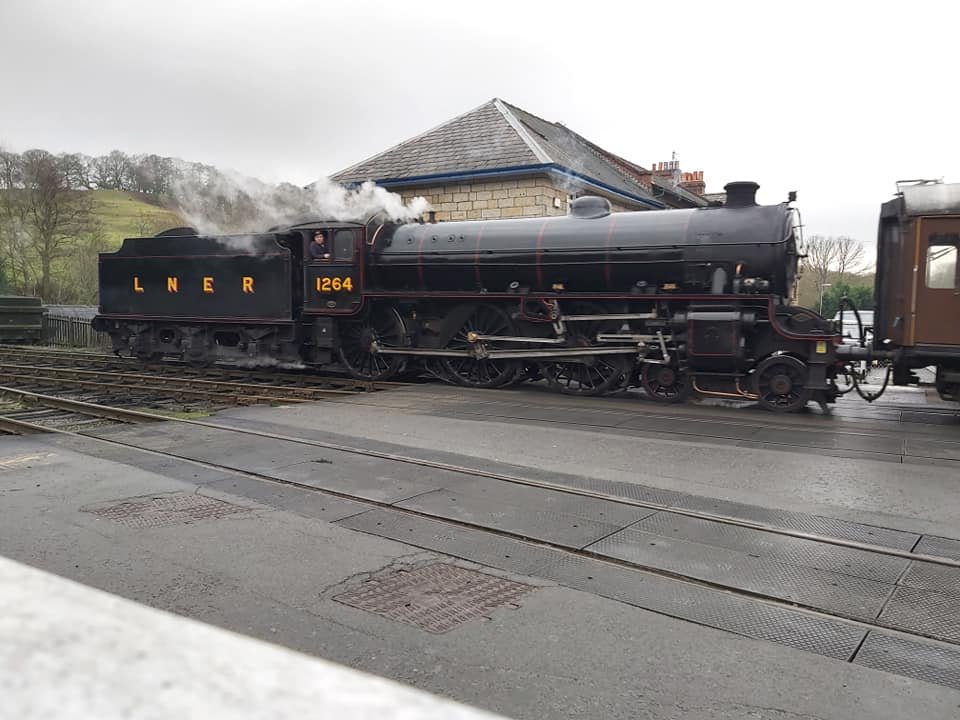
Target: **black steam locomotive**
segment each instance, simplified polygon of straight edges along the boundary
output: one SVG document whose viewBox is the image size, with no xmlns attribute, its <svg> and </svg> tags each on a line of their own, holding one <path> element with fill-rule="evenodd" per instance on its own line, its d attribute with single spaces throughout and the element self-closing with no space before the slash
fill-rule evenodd
<svg viewBox="0 0 960 720">
<path fill-rule="evenodd" d="M 200 365 L 216 361 L 297 362 L 320 367 L 337 364 L 358 378 L 383 379 L 426 370 L 454 384 L 494 388 L 539 377 L 561 392 L 595 396 L 636 383 L 657 401 L 679 402 L 692 390 L 706 395 L 751 399 L 774 411 L 794 411 L 812 399 L 823 403 L 835 400 L 840 338 L 834 325 L 811 310 L 787 304 L 795 282 L 799 257 L 796 213 L 788 204 L 757 206 L 755 182 L 729 183 L 724 207 L 611 214 L 609 203 L 598 196 L 575 199 L 569 216 L 510 220 L 405 224 L 310 222 L 257 235 L 209 237 L 184 229 L 126 241 L 118 252 L 100 255 L 100 313 L 93 326 L 110 334 L 115 350 L 149 361 L 172 356 Z M 309 245 L 317 231 L 324 233 L 326 253 L 315 259 Z"/>
</svg>

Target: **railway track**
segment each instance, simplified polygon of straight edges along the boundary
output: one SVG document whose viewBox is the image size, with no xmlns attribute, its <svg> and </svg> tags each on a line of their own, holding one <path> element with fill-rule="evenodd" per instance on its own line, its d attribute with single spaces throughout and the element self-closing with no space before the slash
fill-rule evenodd
<svg viewBox="0 0 960 720">
<path fill-rule="evenodd" d="M 83 370 L 71 368 L 66 369 L 0 361 L 0 374 L 10 380 L 29 384 L 76 387 L 83 389 L 91 388 L 106 393 L 126 393 L 131 391 L 165 393 L 196 399 L 228 400 L 236 404 L 245 404 L 261 402 L 298 402 L 328 397 L 338 394 L 353 394 L 350 389 L 272 384 L 208 379 L 201 377 L 182 377 L 158 373 L 109 370 Z"/>
<path fill-rule="evenodd" d="M 319 374 L 309 368 L 279 367 L 253 367 L 249 368 L 216 366 L 204 367 L 193 367 L 182 361 L 168 360 L 151 363 L 144 363 L 134 358 L 120 357 L 111 354 L 44 348 L 0 345 L 0 363 L 27 365 L 63 370 L 113 371 L 175 377 L 182 379 L 193 378 L 206 380 L 255 384 L 265 384 L 320 389 L 340 389 L 350 391 L 368 391 L 392 386 L 397 383 L 357 380 L 346 375 L 327 373 Z"/>
<path fill-rule="evenodd" d="M 61 378 L 67 378 L 67 369 L 123 373 L 172 386 L 176 383 L 165 378 L 181 381 L 191 378 L 199 381 L 196 390 L 202 390 L 204 383 L 221 383 L 224 390 L 230 387 L 230 383 L 253 386 L 273 386 L 264 389 L 276 392 L 276 387 L 308 389 L 303 393 L 292 389 L 287 396 L 321 400 L 324 396 L 309 389 L 325 389 L 360 392 L 409 386 L 412 382 L 358 380 L 347 375 L 327 372 L 320 374 L 309 368 L 272 367 L 248 368 L 217 366 L 198 368 L 184 362 L 166 359 L 161 362 L 144 363 L 136 359 L 97 352 L 0 345 L 0 374 L 3 364 L 49 368 L 57 370 Z M 875 425 L 902 425 L 903 416 L 908 415 L 921 427 L 914 432 L 926 432 L 923 424 L 947 424 L 960 418 L 960 412 L 952 408 L 930 408 L 917 405 L 884 406 L 879 413 L 874 407 L 864 411 L 856 404 L 842 404 L 831 410 L 831 415 L 850 426 L 860 420 Z M 752 422 L 741 413 L 746 402 L 736 402 L 726 408 L 729 416 L 722 424 L 794 427 L 807 421 L 802 415 L 783 414 Z M 643 416 L 651 419 L 670 419 L 690 410 L 690 405 L 673 405 L 651 402 L 643 393 L 620 391 L 632 400 L 644 401 Z M 475 399 L 476 406 L 495 404 L 503 400 L 493 393 L 490 399 Z M 622 411 L 607 407 L 594 406 L 590 412 L 616 414 Z M 707 402 L 715 412 L 722 411 L 725 404 L 708 398 Z M 545 407 L 557 406 L 544 399 L 536 404 Z M 678 434 L 700 434 L 674 429 Z M 823 428 L 818 425 L 808 428 L 815 431 Z M 201 398 L 203 393 L 198 392 L 194 397 Z M 730 409 L 739 411 L 729 415 Z M 857 432 L 851 427 L 846 432 Z"/>
<path fill-rule="evenodd" d="M 17 432 L 52 432 L 88 438 L 98 442 L 171 458 L 261 482 L 356 503 L 383 519 L 352 528 L 474 561 L 471 549 L 444 548 L 442 540 L 447 533 L 465 532 L 490 542 L 513 543 L 524 553 L 550 552 L 566 563 L 579 562 L 636 573 L 636 583 L 652 577 L 690 587 L 747 600 L 813 621 L 839 627 L 845 632 L 879 633 L 903 642 L 921 642 L 960 663 L 960 634 L 947 633 L 948 637 L 920 630 L 905 630 L 902 625 L 856 612 L 847 612 L 813 602 L 804 602 L 708 576 L 697 570 L 662 566 L 609 554 L 600 547 L 580 547 L 556 540 L 549 533 L 514 530 L 467 514 L 448 513 L 379 500 L 358 492 L 276 477 L 266 472 L 255 472 L 226 463 L 198 459 L 186 453 L 152 449 L 132 441 L 96 434 L 98 427 L 66 428 L 45 426 L 26 419 L 16 419 Z M 596 501 L 658 514 L 678 520 L 700 523 L 722 533 L 752 532 L 822 551 L 831 548 L 856 562 L 879 563 L 902 561 L 904 566 L 935 574 L 943 574 L 960 589 L 960 555 L 919 552 L 915 542 L 911 548 L 885 542 L 881 532 L 877 542 L 865 542 L 829 532 L 812 532 L 783 523 L 754 521 L 748 518 L 688 508 L 629 496 L 612 488 L 605 491 L 574 487 L 568 484 L 413 456 L 200 420 L 176 418 L 170 422 L 184 423 L 216 433 L 239 433 L 276 442 L 291 443 L 474 478 L 478 481 L 536 490 L 582 501 Z M 69 400 L 11 388 L 0 388 L 4 395 L 28 400 L 40 407 L 125 422 L 158 422 L 170 419 L 154 413 Z M 685 619 L 683 602 L 678 602 L 676 611 L 666 608 L 654 608 L 657 612 Z M 418 523 L 448 529 L 411 535 Z M 384 525 L 407 530 L 403 533 L 380 529 Z M 960 674 L 956 683 L 946 682 L 960 688 Z M 784 644 L 796 644 L 789 637 Z"/>
<path fill-rule="evenodd" d="M 137 361 L 103 354 L 6 346 L 0 346 L 0 377 L 6 386 L 47 395 L 68 393 L 71 399 L 89 405 L 89 410 L 105 404 L 117 408 L 146 408 L 171 415 L 209 413 L 231 406 L 261 404 L 292 404 L 383 389 L 387 384 L 358 381 L 350 378 L 279 371 L 275 369 L 191 368 L 181 363 L 142 364 Z M 36 407 L 36 399 L 24 406 L 22 401 L 0 405 L 0 422 L 12 433 L 17 423 L 2 421 L 11 419 L 64 428 L 90 428 L 126 421 L 118 414 L 89 414 L 81 411 L 81 404 L 69 409 L 62 407 Z"/>
</svg>

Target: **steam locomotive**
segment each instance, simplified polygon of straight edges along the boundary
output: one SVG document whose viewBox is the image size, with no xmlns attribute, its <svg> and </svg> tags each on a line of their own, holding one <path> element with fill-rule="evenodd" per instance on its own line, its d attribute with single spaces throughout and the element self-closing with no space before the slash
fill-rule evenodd
<svg viewBox="0 0 960 720">
<path fill-rule="evenodd" d="M 755 182 L 729 183 L 724 207 L 612 214 L 605 198 L 583 196 L 572 202 L 569 216 L 490 221 L 396 224 L 375 219 L 368 223 L 310 222 L 253 235 L 199 236 L 188 227 L 125 241 L 119 251 L 100 255 L 100 311 L 93 328 L 111 334 L 114 350 L 150 361 L 172 356 L 200 365 L 218 361 L 299 362 L 319 367 L 338 365 L 355 377 L 377 380 L 425 370 L 459 385 L 493 388 L 539 376 L 560 392 L 593 396 L 639 384 L 654 401 L 681 402 L 689 392 L 755 400 L 772 411 L 796 411 L 813 399 L 824 404 L 836 399 L 839 336 L 834 324 L 808 309 L 790 305 L 800 254 L 797 215 L 790 205 L 757 206 Z M 318 229 L 329 238 L 329 257 L 313 259 L 308 245 Z"/>
<path fill-rule="evenodd" d="M 837 375 L 845 370 L 840 334 L 834 324 L 811 310 L 790 304 L 801 254 L 797 213 L 788 202 L 768 207 L 755 204 L 756 182 L 728 183 L 726 205 L 699 209 L 614 213 L 603 197 L 578 197 L 567 216 L 510 220 L 395 224 L 376 217 L 367 223 L 309 222 L 252 235 L 200 236 L 186 227 L 148 238 L 126 239 L 119 251 L 100 255 L 100 311 L 93 328 L 110 334 L 115 352 L 150 361 L 172 356 L 197 365 L 226 361 L 303 363 L 320 368 L 337 365 L 358 378 L 378 380 L 427 371 L 451 383 L 488 389 L 540 377 L 561 393 L 597 395 L 639 384 L 654 401 L 679 402 L 689 393 L 754 400 L 771 411 L 796 411 L 812 400 L 830 404 L 839 394 Z M 313 258 L 308 246 L 318 230 L 328 239 L 326 257 Z"/>
</svg>

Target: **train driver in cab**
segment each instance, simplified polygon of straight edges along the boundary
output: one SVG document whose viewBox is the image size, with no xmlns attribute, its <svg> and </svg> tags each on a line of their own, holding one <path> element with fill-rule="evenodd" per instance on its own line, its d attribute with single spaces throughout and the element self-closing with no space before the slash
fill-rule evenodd
<svg viewBox="0 0 960 720">
<path fill-rule="evenodd" d="M 313 238 L 309 246 L 310 255 L 313 259 L 320 260 L 330 260 L 329 248 L 327 244 L 325 232 L 318 230 L 314 232 Z"/>
</svg>

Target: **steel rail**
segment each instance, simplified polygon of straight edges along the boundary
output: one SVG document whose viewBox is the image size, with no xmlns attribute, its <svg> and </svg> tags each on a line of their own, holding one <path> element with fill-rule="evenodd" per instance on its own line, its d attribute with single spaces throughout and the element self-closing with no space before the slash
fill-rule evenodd
<svg viewBox="0 0 960 720">
<path fill-rule="evenodd" d="M 115 358 L 116 356 L 99 351 L 91 351 L 69 350 L 54 348 L 49 348 L 25 345 L 12 345 L 0 344 L 0 352 L 39 354 L 47 354 L 64 356 L 95 357 Z"/>
<path fill-rule="evenodd" d="M 606 555 L 580 548 L 573 548 L 550 541 L 530 537 L 518 532 L 494 528 L 473 522 L 409 508 L 340 491 L 315 486 L 209 461 L 199 460 L 168 451 L 153 450 L 112 438 L 90 435 L 60 428 L 48 428 L 37 425 L 35 431 L 71 436 L 136 450 L 146 454 L 175 459 L 209 469 L 227 472 L 263 481 L 351 501 L 373 508 L 480 532 L 536 547 L 548 549 L 614 566 L 661 577 L 692 585 L 730 593 L 770 605 L 826 620 L 838 621 L 863 630 L 878 630 L 888 634 L 910 639 L 923 638 L 943 646 L 954 647 L 960 644 L 925 633 L 899 629 L 879 622 L 854 617 L 840 612 L 832 611 L 725 584 Z M 701 625 L 707 625 L 665 611 L 648 609 L 647 611 Z M 231 430 L 236 428 L 174 418 L 170 420 Z M 152 415 L 138 411 L 128 411 L 137 415 Z M 469 468 L 467 474 L 478 474 Z M 408 541 L 411 546 L 424 547 Z M 435 548 L 425 548 L 439 553 Z M 268 434 L 253 432 L 259 436 Z"/>
<path fill-rule="evenodd" d="M 98 366 L 109 365 L 123 370 L 134 369 L 164 374 L 176 372 L 199 376 L 220 375 L 230 378 L 238 379 L 259 373 L 273 380 L 283 379 L 302 387 L 330 385 L 357 389 L 372 390 L 405 385 L 399 382 L 365 380 L 347 376 L 304 372 L 300 373 L 267 365 L 247 368 L 237 365 L 215 365 L 208 368 L 195 368 L 180 360 L 167 359 L 157 363 L 144 363 L 133 358 L 102 354 L 40 349 L 29 347 L 0 345 L 0 361 L 19 362 L 41 359 L 52 362 L 79 363 Z M 70 365 L 57 367 L 68 369 Z"/>
<path fill-rule="evenodd" d="M 254 383 L 243 383 L 221 380 L 210 380 L 203 378 L 182 378 L 150 374 L 92 370 L 71 368 L 51 368 L 39 366 L 0 362 L 0 369 L 11 368 L 16 371 L 43 373 L 51 373 L 55 375 L 54 380 L 72 381 L 70 374 L 92 378 L 106 376 L 112 380 L 128 380 L 138 382 L 146 381 L 164 384 L 186 383 L 200 387 L 206 387 L 215 392 L 227 392 L 231 390 L 248 390 L 252 388 L 259 390 L 324 395 L 354 395 L 354 391 L 335 388 L 322 388 L 318 387 L 273 385 Z"/>
<path fill-rule="evenodd" d="M 14 379 L 71 386 L 81 388 L 93 388 L 111 393 L 127 390 L 139 390 L 164 396 L 185 397 L 215 401 L 224 401 L 236 405 L 277 402 L 290 404 L 308 402 L 308 399 L 275 395 L 261 395 L 250 393 L 241 395 L 240 392 L 204 390 L 165 385 L 152 385 L 141 383 L 134 385 L 119 385 L 114 382 L 92 380 L 57 378 L 46 378 L 30 374 L 6 373 L 5 377 Z"/>
<path fill-rule="evenodd" d="M 799 414 L 778 414 L 763 412 L 762 418 L 745 414 L 740 410 L 732 410 L 722 415 L 713 415 L 708 418 L 689 414 L 696 406 L 666 404 L 652 401 L 645 404 L 641 415 L 643 419 L 660 420 L 681 420 L 692 423 L 709 423 L 729 427 L 741 427 L 755 429 L 768 429 L 773 426 L 800 433 L 823 433 L 824 426 L 799 423 L 804 419 Z M 580 402 L 590 399 L 597 401 L 604 407 L 591 406 L 589 411 L 593 414 L 616 416 L 625 414 L 623 407 L 610 407 L 609 398 L 616 397 L 616 392 L 603 397 L 581 398 Z M 552 402 L 535 401 L 524 398 L 525 406 L 539 409 L 569 411 L 569 406 Z M 829 426 L 831 433 L 861 437 L 875 437 L 876 433 L 866 429 L 847 429 Z M 472 405 L 494 405 L 504 402 L 504 395 L 497 393 L 489 393 L 483 398 L 471 398 Z M 711 435 L 706 432 L 674 431 L 673 432 L 688 436 L 729 439 L 727 435 Z M 504 413 L 472 413 L 468 411 L 460 411 L 481 416 L 514 417 Z M 859 421 L 850 421 L 844 416 L 834 416 L 833 420 L 855 426 Z M 925 428 L 914 431 L 902 430 L 909 434 L 925 434 L 930 428 Z M 794 447 L 809 447 L 804 445 L 778 442 L 773 444 Z M 960 437 L 952 437 L 944 441 L 960 444 Z M 955 416 L 957 412 L 952 410 L 937 414 Z M 434 394 L 433 399 L 444 400 L 446 396 Z M 876 418 L 877 423 L 888 423 L 892 421 Z M 556 398 L 554 393 L 541 396 Z M 677 408 L 674 412 L 667 411 L 671 407 Z M 544 422 L 566 422 L 553 420 Z M 596 427 L 616 427 L 602 425 Z M 901 455 L 893 452 L 885 454 Z M 720 409 L 713 406 L 712 411 Z"/>
<path fill-rule="evenodd" d="M 40 434 L 52 432 L 48 427 L 37 424 L 24 421 L 0 414 L 0 431 L 13 434 Z"/>
<path fill-rule="evenodd" d="M 28 400 L 33 404 L 82 415 L 114 420 L 122 422 L 162 422 L 171 418 L 155 413 L 146 413 L 130 409 L 120 408 L 78 400 L 45 395 L 18 390 L 0 387 L 0 395 L 14 394 Z M 32 427 L 35 432 L 40 432 L 39 428 L 47 428 L 47 432 L 55 431 L 47 426 L 35 424 L 1 415 L 0 419 L 11 421 L 13 425 L 18 425 L 24 427 Z"/>
<path fill-rule="evenodd" d="M 791 417 L 771 416 L 763 421 L 729 415 L 711 418 L 710 422 L 730 427 L 769 428 L 771 423 L 802 433 L 822 432 L 822 426 L 804 426 L 791 421 Z M 835 421 L 843 422 L 846 427 L 840 428 L 832 425 L 832 432 L 848 436 L 871 437 L 876 434 L 866 429 L 858 429 L 852 426 L 859 424 L 860 415 L 836 417 Z M 345 385 L 359 387 L 365 390 L 374 388 L 412 387 L 409 383 L 382 381 L 349 380 L 341 378 L 324 378 L 325 382 L 340 381 Z M 644 408 L 643 417 L 650 419 L 688 419 L 697 424 L 705 421 L 685 414 L 665 411 L 662 406 L 653 405 L 659 409 Z M 132 359 L 88 353 L 77 353 L 69 351 L 53 350 L 52 354 L 79 355 L 88 360 L 92 358 L 137 367 L 144 367 Z M 160 365 L 145 366 L 151 370 L 161 372 L 156 376 L 161 377 L 168 372 L 184 372 L 185 366 L 172 363 Z M 679 431 L 685 436 L 696 436 L 708 438 L 727 439 L 727 435 L 698 431 Z M 608 407 L 593 407 L 590 412 L 607 415 L 616 415 L 624 411 Z M 887 425 L 899 420 L 881 417 L 870 417 L 867 421 Z M 502 401 L 499 399 L 473 399 L 475 405 L 490 405 Z M 537 402 L 535 406 L 547 409 L 559 409 L 565 407 L 554 403 Z M 240 375 L 247 374 L 240 370 L 216 367 L 217 372 Z M 293 381 L 308 377 L 287 373 L 274 374 Z M 0 345 L 0 356 L 5 351 L 20 351 L 22 347 Z M 956 411 L 927 411 L 928 415 L 956 415 Z M 784 447 L 808 447 L 800 443 L 789 443 L 779 442 L 774 444 Z M 919 434 L 923 431 L 907 428 L 902 431 L 910 435 Z M 904 453 L 872 451 L 882 455 L 899 456 Z M 909 411 L 918 413 L 924 410 L 918 406 L 911 406 Z M 931 456 L 913 455 L 907 457 L 938 459 Z M 28 347 L 29 352 L 41 354 L 45 353 Z M 748 398 L 737 398 L 748 402 Z"/>
</svg>

